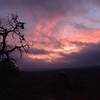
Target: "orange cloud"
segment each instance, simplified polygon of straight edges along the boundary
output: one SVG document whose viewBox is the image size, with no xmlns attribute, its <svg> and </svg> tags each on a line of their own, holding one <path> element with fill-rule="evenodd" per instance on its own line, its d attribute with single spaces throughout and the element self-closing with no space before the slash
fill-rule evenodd
<svg viewBox="0 0 100 100">
<path fill-rule="evenodd" d="M 33 30 L 33 37 L 32 35 L 33 43 L 33 48 L 41 49 L 51 52 L 48 54 L 33 55 L 31 54 L 27 56 L 33 59 L 44 60 L 49 62 L 52 61 L 59 59 L 63 57 L 64 56 L 60 55 L 60 53 L 69 54 L 70 54 L 74 52 L 78 52 L 82 49 L 83 45 L 81 44 L 79 45 L 76 43 L 79 42 L 84 44 L 85 43 L 96 43 L 100 42 L 100 29 L 96 29 L 90 30 L 92 29 L 88 30 L 90 29 L 87 30 L 83 29 L 76 29 L 71 31 L 71 29 L 70 25 L 66 23 L 65 25 L 65 20 L 64 22 L 63 18 L 56 18 L 54 19 L 49 19 L 43 20 L 43 19 L 41 20 L 39 19 L 35 26 Z"/>
<path fill-rule="evenodd" d="M 59 54 L 55 53 L 51 53 L 49 54 L 40 54 L 36 55 L 32 54 L 28 54 L 28 57 L 34 60 L 42 60 L 42 61 L 51 63 L 51 62 L 55 61 L 59 58 L 60 60 L 61 56 Z"/>
</svg>

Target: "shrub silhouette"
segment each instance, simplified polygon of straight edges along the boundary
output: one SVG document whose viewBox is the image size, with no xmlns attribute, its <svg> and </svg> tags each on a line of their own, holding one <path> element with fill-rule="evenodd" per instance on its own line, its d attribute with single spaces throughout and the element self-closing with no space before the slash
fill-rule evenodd
<svg viewBox="0 0 100 100">
<path fill-rule="evenodd" d="M 5 61 L 0 61 L 0 100 L 1 98 L 5 99 L 5 97 L 9 97 L 9 99 L 15 97 L 16 93 L 17 79 L 19 75 L 19 70 L 18 69 L 13 62 L 4 60 Z"/>
</svg>

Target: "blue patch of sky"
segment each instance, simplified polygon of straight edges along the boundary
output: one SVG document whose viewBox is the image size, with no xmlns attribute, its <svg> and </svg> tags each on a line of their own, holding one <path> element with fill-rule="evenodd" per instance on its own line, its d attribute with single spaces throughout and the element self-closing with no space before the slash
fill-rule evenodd
<svg viewBox="0 0 100 100">
<path fill-rule="evenodd" d="M 100 8 L 94 5 L 88 6 L 85 5 L 85 6 L 87 10 L 87 12 L 78 16 L 73 18 L 72 21 L 72 22 L 77 24 L 81 24 L 88 28 L 94 28 L 92 29 L 99 28 L 100 28 Z"/>
</svg>

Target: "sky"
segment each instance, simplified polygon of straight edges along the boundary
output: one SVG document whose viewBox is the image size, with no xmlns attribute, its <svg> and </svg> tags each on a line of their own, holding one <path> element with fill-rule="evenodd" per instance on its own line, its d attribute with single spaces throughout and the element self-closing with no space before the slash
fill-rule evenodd
<svg viewBox="0 0 100 100">
<path fill-rule="evenodd" d="M 67 68 L 72 68 L 91 67 L 95 67 L 100 66 L 100 0 L 0 0 L 0 16 L 1 18 L 8 15 L 13 13 L 17 13 L 19 15 L 20 19 L 24 21 L 26 23 L 24 33 L 27 38 L 27 40 L 32 42 L 33 44 L 30 48 L 28 54 L 24 54 L 22 59 L 19 58 L 18 65 L 21 69 L 28 70 L 46 70 L 50 69 Z"/>
</svg>

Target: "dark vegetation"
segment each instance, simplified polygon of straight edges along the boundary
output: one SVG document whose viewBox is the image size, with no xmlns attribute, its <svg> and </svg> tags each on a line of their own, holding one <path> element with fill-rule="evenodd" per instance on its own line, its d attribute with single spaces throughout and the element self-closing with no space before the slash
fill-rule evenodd
<svg viewBox="0 0 100 100">
<path fill-rule="evenodd" d="M 30 47 L 29 46 L 25 40 L 24 35 L 22 35 L 21 30 L 25 29 L 24 28 L 24 23 L 19 21 L 18 18 L 18 16 L 12 15 L 12 16 L 9 21 L 8 19 L 8 23 L 7 27 L 3 26 L 1 22 L 0 27 L 0 100 L 100 100 L 100 94 L 99 96 L 100 90 L 100 69 L 93 68 L 89 69 L 67 69 L 57 70 L 37 72 L 30 72 L 20 71 L 16 65 L 15 60 L 11 55 L 14 51 L 18 50 L 22 54 L 23 51 L 27 51 L 26 47 Z M 11 37 L 12 35 L 12 39 L 16 40 L 16 34 L 19 41 L 19 42 L 17 45 L 16 43 L 12 45 L 8 44 L 7 40 L 6 40 L 10 33 Z"/>
<path fill-rule="evenodd" d="M 23 78 L 24 78 L 26 82 L 24 82 L 25 88 L 27 85 L 27 90 L 25 94 L 29 95 L 30 99 L 31 99 L 33 95 L 34 100 L 51 100 L 53 99 L 51 98 L 56 98 L 52 100 L 99 100 L 100 100 L 100 94 L 99 96 L 100 90 L 100 69 L 92 68 L 86 68 L 82 69 L 69 69 L 59 70 L 43 72 L 24 72 L 23 75 L 24 75 Z M 27 92 L 28 90 L 28 94 Z"/>
<path fill-rule="evenodd" d="M 5 100 L 5 98 L 7 98 L 13 100 L 100 100 L 100 94 L 99 96 L 100 90 L 100 69 L 70 69 L 62 70 L 38 72 L 28 72 L 20 71 L 11 64 L 11 66 L 8 66 L 8 63 L 6 67 L 1 67 L 0 70 L 0 100 Z M 2 98 L 4 99 L 1 99 Z"/>
</svg>

